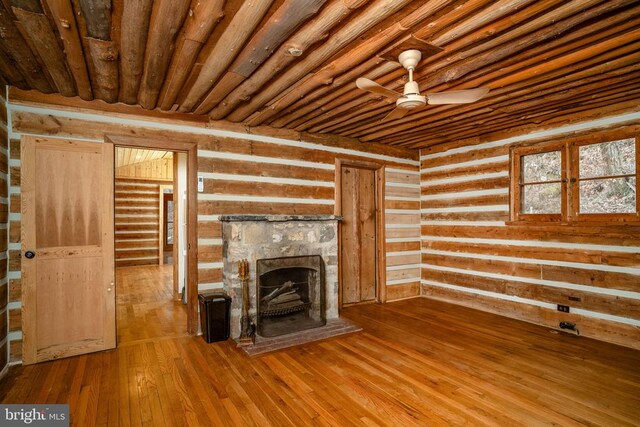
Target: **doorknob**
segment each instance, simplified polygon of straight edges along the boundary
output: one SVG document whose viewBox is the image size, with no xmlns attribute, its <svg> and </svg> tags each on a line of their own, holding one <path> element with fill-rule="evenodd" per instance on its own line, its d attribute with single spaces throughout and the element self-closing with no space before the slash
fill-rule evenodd
<svg viewBox="0 0 640 427">
<path fill-rule="evenodd" d="M 35 252 L 33 251 L 27 251 L 25 252 L 25 256 L 27 259 L 31 259 L 35 257 Z"/>
</svg>

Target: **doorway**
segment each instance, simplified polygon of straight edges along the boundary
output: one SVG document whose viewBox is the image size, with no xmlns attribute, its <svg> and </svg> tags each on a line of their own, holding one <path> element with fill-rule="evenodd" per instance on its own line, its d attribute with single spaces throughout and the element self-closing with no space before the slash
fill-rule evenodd
<svg viewBox="0 0 640 427">
<path fill-rule="evenodd" d="M 135 172 L 129 172 L 148 178 L 150 182 L 157 180 L 157 192 L 148 190 L 149 185 L 134 184 L 138 189 L 129 188 L 127 192 L 138 201 L 148 201 L 146 212 L 148 219 L 144 225 L 145 234 L 138 234 L 125 220 L 122 226 L 116 225 L 116 234 L 129 234 L 132 239 L 143 239 L 155 245 L 143 250 L 152 252 L 140 253 L 139 257 L 147 260 L 146 264 L 138 265 L 136 270 L 123 275 L 121 271 L 116 274 L 116 286 L 123 298 L 118 299 L 124 306 L 119 307 L 118 324 L 119 337 L 127 341 L 176 334 L 196 334 L 198 330 L 197 303 L 197 199 L 196 187 L 197 177 L 197 143 L 177 140 L 161 141 L 138 137 L 108 135 L 104 142 L 111 143 L 115 151 L 119 149 L 129 150 L 132 159 L 156 160 L 155 164 L 130 167 Z M 171 194 L 172 203 L 166 207 L 169 214 L 165 214 L 165 194 Z M 167 239 L 171 242 L 171 251 L 165 251 Z M 138 211 L 119 211 L 131 214 L 146 211 L 142 209 Z M 157 154 L 145 157 L 146 150 Z M 121 247 L 135 244 L 115 244 Z M 116 189 L 116 200 L 121 195 Z M 148 212 L 154 210 L 156 216 Z"/>
<path fill-rule="evenodd" d="M 178 182 L 186 179 L 186 173 L 179 168 L 179 154 L 172 151 L 116 146 L 114 156 L 115 244 L 117 337 L 119 345 L 144 339 L 185 334 L 187 313 L 181 295 L 178 270 L 178 265 L 186 262 L 174 252 L 174 239 L 179 238 L 178 215 L 179 209 L 174 209 L 174 192 L 179 187 Z"/>
<path fill-rule="evenodd" d="M 385 301 L 384 246 L 384 168 L 382 164 L 338 159 L 336 165 L 336 214 L 341 215 L 339 243 L 340 271 L 339 302 L 340 308 L 356 304 Z"/>
</svg>

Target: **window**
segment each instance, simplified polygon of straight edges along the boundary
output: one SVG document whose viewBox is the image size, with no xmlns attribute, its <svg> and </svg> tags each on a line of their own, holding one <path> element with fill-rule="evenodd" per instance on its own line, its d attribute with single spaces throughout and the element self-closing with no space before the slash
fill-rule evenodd
<svg viewBox="0 0 640 427">
<path fill-rule="evenodd" d="M 531 221 L 541 222 L 615 221 L 620 222 L 640 222 L 637 186 L 639 156 L 638 139 L 634 134 L 616 132 L 558 142 L 550 142 L 531 146 L 513 147 L 511 154 L 511 218 L 513 222 Z"/>
</svg>

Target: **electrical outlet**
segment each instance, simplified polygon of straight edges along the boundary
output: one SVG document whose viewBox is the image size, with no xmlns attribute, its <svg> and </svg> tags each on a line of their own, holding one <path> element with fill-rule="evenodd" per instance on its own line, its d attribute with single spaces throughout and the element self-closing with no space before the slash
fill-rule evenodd
<svg viewBox="0 0 640 427">
<path fill-rule="evenodd" d="M 569 313 L 570 311 L 570 307 L 566 305 L 557 304 L 557 310 L 561 312 Z"/>
</svg>

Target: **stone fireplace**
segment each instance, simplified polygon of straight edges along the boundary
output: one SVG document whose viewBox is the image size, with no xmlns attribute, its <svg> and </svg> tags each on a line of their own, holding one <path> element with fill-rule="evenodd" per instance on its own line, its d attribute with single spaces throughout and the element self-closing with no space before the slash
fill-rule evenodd
<svg viewBox="0 0 640 427">
<path fill-rule="evenodd" d="M 258 334 L 264 337 L 273 337 L 326 325 L 325 307 L 324 264 L 322 258 L 317 255 L 257 260 L 257 324 Z"/>
<path fill-rule="evenodd" d="M 286 216 L 229 215 L 220 217 L 223 231 L 223 276 L 224 290 L 232 297 L 231 314 L 231 337 L 237 339 L 240 335 L 240 321 L 242 314 L 242 285 L 239 277 L 238 262 L 247 258 L 249 267 L 249 285 L 250 317 L 257 327 L 257 336 L 268 338 L 321 327 L 329 320 L 338 318 L 338 222 L 340 218 L 332 215 Z"/>
</svg>

